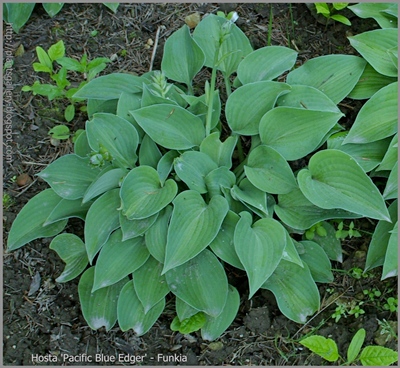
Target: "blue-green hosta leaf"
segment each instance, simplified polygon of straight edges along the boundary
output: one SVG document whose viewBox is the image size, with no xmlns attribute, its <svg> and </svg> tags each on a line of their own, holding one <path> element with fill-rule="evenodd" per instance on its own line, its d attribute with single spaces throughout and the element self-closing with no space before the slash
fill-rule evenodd
<svg viewBox="0 0 400 368">
<path fill-rule="evenodd" d="M 378 346 L 366 346 L 362 351 L 359 357 L 359 359 L 363 366 L 389 366 L 398 361 L 398 352 L 386 347 Z"/>
<path fill-rule="evenodd" d="M 133 273 L 133 280 L 136 293 L 143 306 L 145 313 L 149 312 L 151 308 L 163 299 L 170 291 L 165 279 L 165 275 L 161 275 L 163 265 L 154 258 L 151 255 L 142 266 Z"/>
<path fill-rule="evenodd" d="M 239 213 L 248 209 L 248 207 L 240 201 L 233 198 L 231 191 L 232 189 L 221 187 L 221 192 L 222 190 L 223 195 L 227 201 L 229 206 L 229 209 L 237 213 Z"/>
<path fill-rule="evenodd" d="M 232 131 L 238 134 L 245 135 L 257 135 L 259 132 L 259 127 L 260 121 L 266 112 L 270 111 L 274 106 L 278 97 L 290 91 L 290 86 L 284 83 L 271 81 L 261 81 L 248 84 L 240 87 L 231 94 L 228 99 L 226 105 L 226 119 Z"/>
<path fill-rule="evenodd" d="M 316 149 L 328 132 L 332 129 L 343 114 L 339 112 L 308 110 L 309 109 L 288 107 L 283 106 L 275 108 L 264 115 L 261 120 L 260 125 L 260 134 L 261 140 L 264 144 L 273 148 L 277 151 L 287 160 L 296 160 L 302 158 Z"/>
<path fill-rule="evenodd" d="M 88 156 L 91 152 L 92 151 L 90 147 L 87 139 L 87 135 L 86 131 L 83 131 L 76 139 L 74 145 L 74 153 L 78 156 L 84 158 L 88 157 Z"/>
<path fill-rule="evenodd" d="M 294 65 L 297 58 L 297 52 L 289 48 L 280 46 L 266 46 L 248 54 L 238 66 L 237 75 L 242 84 L 250 83 L 265 80 L 272 80 L 276 78 L 286 71 L 291 69 Z"/>
<path fill-rule="evenodd" d="M 363 216 L 391 221 L 385 204 L 383 198 L 378 189 L 352 157 L 345 153 L 337 150 L 324 150 L 318 152 L 310 159 L 308 169 L 304 169 L 299 172 L 297 179 L 301 190 L 307 199 L 320 208 L 329 209 L 339 208 L 357 213 Z"/>
<path fill-rule="evenodd" d="M 141 101 L 142 95 L 139 93 L 129 93 L 123 92 L 118 100 L 116 115 L 130 122 L 134 126 L 138 133 L 139 137 L 139 141 L 141 141 L 145 133 L 141 127 L 137 123 L 130 112 L 131 111 L 141 108 Z"/>
<path fill-rule="evenodd" d="M 316 232 L 314 235 L 313 241 L 319 244 L 325 252 L 329 259 L 334 261 L 343 262 L 343 255 L 341 243 L 340 239 L 336 237 L 336 229 L 328 222 L 322 220 L 321 225 L 326 231 L 326 236 L 321 236 Z"/>
<path fill-rule="evenodd" d="M 183 300 L 176 296 L 175 299 L 175 307 L 178 319 L 182 321 L 191 317 L 198 313 L 200 311 L 192 307 L 183 301 Z"/>
<path fill-rule="evenodd" d="M 398 73 L 397 69 L 390 56 L 386 51 L 393 48 L 398 45 L 398 33 L 397 28 L 387 28 L 385 29 L 379 29 L 361 33 L 354 36 L 348 37 L 350 43 L 365 59 L 377 71 L 381 74 L 391 77 L 397 77 Z"/>
<path fill-rule="evenodd" d="M 119 216 L 119 209 L 121 202 L 119 195 L 119 189 L 114 189 L 105 193 L 94 202 L 87 213 L 85 225 L 84 229 L 85 243 L 90 264 L 97 253 L 108 239 L 112 231 L 120 227 Z"/>
<path fill-rule="evenodd" d="M 103 76 L 94 79 L 81 88 L 79 91 L 74 94 L 73 98 L 102 100 L 108 100 L 119 99 L 122 93 L 137 93 L 142 91 L 142 84 L 144 80 L 143 78 L 131 74 L 123 73 L 115 73 Z"/>
<path fill-rule="evenodd" d="M 87 114 L 90 120 L 91 119 L 92 119 L 94 114 L 97 113 L 105 113 L 116 114 L 118 102 L 118 99 L 106 100 L 99 100 L 89 99 L 87 102 Z"/>
<path fill-rule="evenodd" d="M 392 139 L 389 145 L 389 147 L 376 171 L 385 170 L 392 170 L 394 166 L 398 160 L 398 134 L 396 134 Z"/>
<path fill-rule="evenodd" d="M 308 229 L 320 221 L 329 219 L 350 218 L 352 219 L 362 217 L 362 216 L 336 208 L 330 209 L 324 209 L 315 205 L 306 198 L 300 189 L 296 189 L 289 193 L 278 196 L 278 203 L 274 208 L 276 213 L 282 222 L 294 229 L 301 230 L 306 230 Z"/>
<path fill-rule="evenodd" d="M 172 207 L 173 206 L 169 205 L 162 210 L 161 210 L 154 224 L 146 231 L 145 235 L 145 239 L 146 245 L 150 253 L 155 259 L 161 263 L 164 263 L 165 257 L 165 252 L 167 241 L 167 237 L 169 224 L 172 213 Z"/>
<path fill-rule="evenodd" d="M 336 362 L 339 358 L 338 349 L 337 345 L 334 340 L 322 336 L 314 335 L 301 340 L 300 343 L 301 344 L 320 356 L 326 360 L 330 362 Z"/>
<path fill-rule="evenodd" d="M 335 103 L 325 94 L 318 89 L 314 87 L 306 85 L 298 85 L 294 84 L 296 85 L 291 86 L 291 91 L 288 93 L 278 98 L 276 106 L 282 106 L 291 107 L 310 110 L 317 111 L 323 111 L 339 113 L 341 112 Z"/>
<path fill-rule="evenodd" d="M 224 142 L 221 142 L 219 138 L 219 132 L 212 133 L 203 140 L 200 146 L 200 152 L 207 154 L 219 167 L 224 166 L 230 169 L 232 166 L 232 157 L 235 146 L 236 147 L 238 136 L 231 136 L 227 138 Z"/>
<path fill-rule="evenodd" d="M 204 340 L 212 341 L 216 339 L 221 336 L 224 331 L 229 327 L 235 318 L 239 309 L 240 303 L 240 296 L 236 288 L 230 285 L 229 286 L 227 300 L 224 309 L 218 317 L 212 317 L 208 315 L 206 317 L 206 321 L 205 325 L 201 328 L 201 335 Z"/>
<path fill-rule="evenodd" d="M 351 143 L 358 143 L 356 144 L 373 142 L 384 138 L 392 136 L 397 133 L 398 111 L 398 82 L 389 85 L 381 89 L 366 102 L 361 109 L 344 142 L 344 144 Z"/>
<path fill-rule="evenodd" d="M 130 329 L 133 329 L 137 336 L 142 336 L 152 327 L 159 317 L 164 309 L 165 305 L 165 300 L 164 298 L 146 313 L 136 293 L 132 279 L 124 285 L 119 298 L 117 311 L 118 315 L 118 322 L 122 331 L 126 331 Z"/>
<path fill-rule="evenodd" d="M 85 220 L 86 214 L 93 202 L 88 202 L 83 204 L 81 199 L 71 200 L 62 199 L 56 206 L 50 214 L 46 220 L 43 225 L 44 226 L 54 223 L 60 220 L 68 219 L 72 217 L 81 218 L 79 219 Z"/>
<path fill-rule="evenodd" d="M 238 222 L 240 218 L 234 211 L 229 210 L 221 226 L 220 230 L 214 240 L 209 245 L 214 254 L 218 256 L 222 260 L 239 269 L 245 270 L 236 252 L 234 244 L 234 239 L 235 229 Z"/>
<path fill-rule="evenodd" d="M 115 115 L 104 113 L 95 113 L 92 120 L 86 123 L 86 128 L 89 145 L 95 151 L 99 151 L 100 147 L 104 147 L 111 155 L 113 159 L 117 162 L 120 167 L 125 168 L 133 168 L 137 160 L 136 152 L 139 142 L 139 136 L 134 126 L 126 120 Z"/>
<path fill-rule="evenodd" d="M 398 162 L 396 162 L 396 163 L 391 171 L 387 181 L 386 186 L 383 193 L 383 196 L 386 200 L 398 198 Z"/>
<path fill-rule="evenodd" d="M 103 5 L 110 9 L 114 13 L 116 13 L 119 6 L 119 3 L 105 3 L 104 1 Z"/>
<path fill-rule="evenodd" d="M 78 286 L 78 290 L 81 307 L 84 318 L 91 329 L 96 330 L 104 326 L 108 332 L 113 327 L 117 320 L 117 305 L 122 287 L 128 281 L 128 277 L 111 286 L 100 289 L 92 293 L 92 291 L 94 280 L 95 267 L 90 267 L 81 277 Z"/>
<path fill-rule="evenodd" d="M 369 99 L 377 92 L 382 88 L 388 85 L 397 81 L 397 78 L 385 76 L 379 73 L 369 64 L 367 64 L 358 82 L 354 88 L 347 97 L 354 99 Z"/>
<path fill-rule="evenodd" d="M 35 6 L 35 3 L 16 3 L 10 2 L 8 3 L 3 3 L 3 16 L 4 20 L 12 25 L 13 30 L 18 34 L 21 27 L 22 28 L 29 19 L 33 10 Z"/>
<path fill-rule="evenodd" d="M 167 179 L 173 168 L 173 166 L 175 158 L 179 157 L 180 155 L 178 151 L 171 150 L 166 153 L 166 154 L 162 156 L 157 165 L 157 171 L 159 175 L 160 181 L 163 184 Z"/>
<path fill-rule="evenodd" d="M 334 149 L 342 151 L 352 156 L 363 169 L 365 172 L 369 172 L 380 164 L 389 146 L 390 138 L 386 138 L 381 140 L 374 141 L 367 144 L 355 144 L 353 143 L 343 144 L 344 139 L 346 138 L 347 132 L 343 132 L 332 135 L 328 140 L 327 143 L 327 149 Z"/>
<path fill-rule="evenodd" d="M 139 162 L 141 166 L 149 166 L 157 169 L 157 165 L 162 155 L 158 147 L 154 141 L 147 135 L 145 135 L 142 140 L 140 147 L 139 154 Z"/>
<path fill-rule="evenodd" d="M 300 67 L 290 72 L 287 77 L 286 82 L 291 85 L 306 85 L 314 87 L 324 93 L 336 104 L 342 100 L 351 92 L 358 81 L 366 65 L 366 61 L 359 57 L 351 55 L 327 55 L 314 58 L 309 60 Z"/>
<path fill-rule="evenodd" d="M 143 237 L 138 237 L 123 241 L 121 229 L 118 229 L 110 236 L 108 240 L 103 246 L 101 250 L 96 263 L 93 287 L 93 291 L 115 284 L 122 279 L 135 271 L 143 265 L 150 255 L 146 247 Z"/>
<path fill-rule="evenodd" d="M 233 198 L 243 203 L 246 207 L 250 209 L 254 212 L 259 216 L 263 218 L 268 216 L 267 197 L 265 192 L 257 188 L 246 178 L 245 178 L 240 182 L 239 186 L 235 185 L 232 188 L 230 192 Z"/>
<path fill-rule="evenodd" d="M 43 3 L 42 5 L 44 9 L 45 9 L 47 13 L 51 18 L 55 16 L 62 8 L 64 4 L 65 3 Z M 54 60 L 56 59 L 51 59 Z"/>
<path fill-rule="evenodd" d="M 198 192 L 191 190 L 180 193 L 173 202 L 174 207 L 168 231 L 165 260 L 163 274 L 173 268 L 183 264 L 197 255 L 209 245 L 216 236 L 228 211 L 228 204 L 225 198 L 221 196 L 213 196 L 207 205 L 204 200 Z"/>
<path fill-rule="evenodd" d="M 187 110 L 202 119 L 204 125 L 206 124 L 206 120 L 208 111 L 208 106 L 207 95 L 205 94 L 198 97 L 188 95 L 184 95 L 185 100 L 187 100 L 190 105 Z M 221 112 L 221 101 L 219 91 L 215 89 L 213 96 L 213 103 L 211 117 L 210 128 L 213 129 L 215 128 L 220 120 Z M 206 83 L 206 90 L 208 86 Z"/>
<path fill-rule="evenodd" d="M 205 66 L 213 68 L 214 64 L 216 51 L 218 51 L 218 58 L 219 63 L 217 67 L 220 70 L 227 76 L 236 71 L 239 64 L 246 55 L 253 51 L 249 41 L 245 34 L 233 23 L 216 15 L 210 14 L 197 25 L 193 34 L 193 38 L 201 48 L 205 55 Z M 223 36 L 223 32 L 228 32 L 228 35 Z"/>
<path fill-rule="evenodd" d="M 296 179 L 287 161 L 277 151 L 270 147 L 261 144 L 249 153 L 247 164 L 244 168 L 247 177 L 254 186 L 263 191 L 274 194 L 283 194 L 288 193 L 297 187 Z"/>
<path fill-rule="evenodd" d="M 165 275 L 170 290 L 178 297 L 195 309 L 202 311 L 215 318 L 220 315 L 226 303 L 228 292 L 228 281 L 223 267 L 216 257 L 208 250 L 203 250 L 201 253 L 184 264 L 169 270 Z"/>
<path fill-rule="evenodd" d="M 68 234 L 64 233 L 56 236 L 50 244 L 49 248 L 55 251 L 58 255 L 66 264 L 64 269 L 62 273 L 55 280 L 60 283 L 69 281 L 73 279 L 79 275 L 84 271 L 88 264 L 88 260 L 85 245 L 80 238 L 73 234 Z"/>
<path fill-rule="evenodd" d="M 24 206 L 15 219 L 8 234 L 7 249 L 9 251 L 17 249 L 23 246 L 29 242 L 38 238 L 55 236 L 63 230 L 68 220 L 62 220 L 43 227 L 43 225 L 53 210 L 60 202 L 63 199 L 55 193 L 53 189 L 46 189 L 30 199 L 28 203 Z"/>
<path fill-rule="evenodd" d="M 382 10 L 382 13 L 386 16 L 392 17 L 396 19 L 397 21 L 398 17 L 398 4 L 396 3 L 388 3 L 388 7 L 386 9 Z M 397 28 L 397 26 L 395 23 L 395 28 Z M 384 28 L 390 28 L 388 27 L 381 27 Z"/>
<path fill-rule="evenodd" d="M 226 167 L 222 166 L 210 172 L 204 179 L 207 189 L 208 193 L 210 197 L 223 194 L 223 189 L 221 188 L 226 188 L 230 189 L 235 185 L 236 181 L 235 174 Z"/>
<path fill-rule="evenodd" d="M 207 189 L 205 181 L 205 177 L 212 171 L 218 168 L 217 164 L 208 156 L 204 153 L 196 151 L 186 151 L 179 157 L 174 160 L 174 168 L 176 173 L 181 180 L 187 185 L 189 189 L 197 191 L 202 194 L 207 193 Z"/>
<path fill-rule="evenodd" d="M 262 287 L 273 292 L 276 298 L 280 311 L 288 318 L 298 323 L 306 323 L 308 317 L 317 311 L 320 306 L 320 297 L 317 286 L 312 277 L 309 269 L 306 263 L 303 263 L 303 267 L 291 262 L 281 260 L 275 271 L 263 285 Z"/>
<path fill-rule="evenodd" d="M 390 235 L 383 265 L 382 275 L 381 280 L 383 280 L 390 277 L 394 277 L 398 275 L 398 222 L 396 222 L 393 228 L 390 233 Z"/>
<path fill-rule="evenodd" d="M 158 213 L 149 217 L 144 219 L 134 220 L 130 220 L 120 212 L 119 217 L 122 233 L 123 234 L 122 239 L 123 241 L 140 236 L 145 234 L 145 233 L 154 223 L 158 217 Z"/>
<path fill-rule="evenodd" d="M 295 246 L 295 241 L 290 235 L 287 230 L 285 231 L 286 235 L 286 243 L 285 248 L 283 252 L 282 259 L 287 261 L 292 262 L 302 267 L 303 267 L 303 263 L 299 255 L 299 253 Z"/>
<path fill-rule="evenodd" d="M 59 158 L 48 166 L 41 172 L 37 175 L 47 182 L 60 197 L 71 200 L 82 198 L 88 187 L 96 178 L 101 169 L 89 167 L 89 158 L 82 158 L 74 154 L 69 154 Z"/>
<path fill-rule="evenodd" d="M 274 271 L 282 258 L 286 243 L 286 234 L 285 230 L 281 224 L 275 220 L 271 219 L 263 219 L 256 221 L 253 225 L 251 215 L 247 212 L 240 212 L 241 217 L 236 226 L 234 236 L 234 244 L 236 252 L 247 273 L 250 289 L 249 300 L 271 275 Z"/>
<path fill-rule="evenodd" d="M 307 264 L 310 270 L 312 276 L 315 282 L 328 283 L 333 281 L 334 277 L 331 271 L 332 266 L 329 259 L 327 255 L 320 245 L 312 241 L 301 241 L 300 243 L 304 251 L 300 255 L 301 260 Z"/>
<path fill-rule="evenodd" d="M 381 28 L 397 28 L 397 10 L 396 12 L 396 16 L 391 16 L 383 11 L 387 10 L 391 6 L 395 5 L 397 9 L 397 3 L 364 3 L 363 2 L 356 4 L 347 7 L 354 13 L 359 17 L 364 19 L 365 18 L 374 18 L 377 22 Z"/>
<path fill-rule="evenodd" d="M 121 186 L 122 213 L 129 219 L 143 219 L 151 216 L 157 213 L 170 203 L 176 195 L 178 189 L 175 181 L 169 178 L 162 186 L 157 171 L 151 167 L 147 166 L 141 166 L 133 169 L 129 173 L 125 178 Z"/>
<path fill-rule="evenodd" d="M 85 203 L 102 194 L 111 189 L 117 188 L 124 177 L 127 173 L 127 170 L 121 168 L 117 168 L 107 167 L 91 184 L 87 189 L 85 193 L 83 198 L 82 203 Z"/>
<path fill-rule="evenodd" d="M 205 128 L 201 119 L 183 108 L 179 106 L 172 106 L 168 104 L 160 104 L 142 108 L 131 112 L 132 115 L 141 127 L 152 139 L 156 143 L 168 149 L 183 150 L 191 148 L 195 146 L 199 146 L 205 135 Z"/>
<path fill-rule="evenodd" d="M 203 51 L 193 39 L 190 34 L 188 25 L 185 25 L 176 31 L 169 37 L 165 43 L 163 56 L 161 66 L 163 73 L 169 78 L 178 82 L 184 83 L 188 86 L 190 86 L 194 77 L 200 70 L 204 66 L 205 58 Z"/>
<path fill-rule="evenodd" d="M 156 104 L 162 104 L 177 105 L 179 104 L 175 101 L 166 97 L 161 97 L 160 94 L 149 86 L 145 84 L 143 84 L 143 92 L 141 98 L 141 106 L 139 107 L 143 107 L 150 106 Z"/>
<path fill-rule="evenodd" d="M 388 210 L 391 218 L 391 222 L 383 220 L 379 221 L 375 229 L 368 249 L 365 268 L 364 273 L 371 269 L 378 267 L 384 264 L 384 261 L 388 245 L 391 235 L 390 231 L 392 231 L 397 220 L 398 219 L 397 208 L 398 201 L 396 200 L 389 206 Z"/>
</svg>

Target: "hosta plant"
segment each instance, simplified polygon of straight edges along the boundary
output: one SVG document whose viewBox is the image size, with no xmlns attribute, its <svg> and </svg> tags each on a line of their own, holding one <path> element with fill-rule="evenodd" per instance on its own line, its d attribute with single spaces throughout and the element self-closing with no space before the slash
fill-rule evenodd
<svg viewBox="0 0 400 368">
<path fill-rule="evenodd" d="M 118 73 L 95 78 L 73 96 L 87 100 L 88 119 L 85 132 L 75 140 L 74 153 L 59 158 L 37 175 L 51 186 L 30 200 L 17 217 L 8 235 L 8 250 L 14 250 L 37 238 L 55 236 L 50 245 L 67 265 L 56 281 L 64 283 L 79 276 L 79 295 L 83 314 L 90 327 L 111 329 L 117 322 L 122 331 L 132 329 L 139 335 L 146 333 L 163 312 L 167 300 L 175 302 L 176 316 L 170 328 L 186 333 L 199 330 L 205 340 L 215 340 L 230 326 L 238 311 L 241 298 L 235 286 L 237 280 L 227 276 L 233 268 L 248 281 L 248 292 L 241 297 L 252 298 L 261 288 L 272 291 L 283 314 L 293 321 L 303 323 L 320 308 L 320 298 L 316 282 L 332 282 L 331 260 L 342 260 L 341 247 L 329 219 L 356 219 L 367 217 L 391 226 L 395 221 L 394 204 L 387 208 L 394 195 L 384 197 L 369 174 L 392 148 L 396 127 L 397 84 L 393 82 L 375 99 L 384 101 L 381 123 L 373 133 L 372 152 L 360 138 L 371 133 L 366 112 L 366 128 L 358 133 L 344 132 L 339 120 L 344 116 L 337 105 L 358 85 L 367 63 L 363 58 L 349 55 L 332 55 L 315 58 L 294 70 L 297 53 L 285 47 L 269 46 L 254 51 L 244 33 L 230 20 L 210 14 L 200 22 L 192 34 L 186 25 L 172 34 L 166 42 L 160 70 L 139 76 Z M 84 220 L 84 238 L 62 232 L 71 216 Z M 308 241 L 304 234 L 316 224 L 324 229 Z M 202 88 L 199 71 L 209 67 L 210 77 Z M 217 85 L 217 75 L 221 75 L 225 85 Z"/>
</svg>

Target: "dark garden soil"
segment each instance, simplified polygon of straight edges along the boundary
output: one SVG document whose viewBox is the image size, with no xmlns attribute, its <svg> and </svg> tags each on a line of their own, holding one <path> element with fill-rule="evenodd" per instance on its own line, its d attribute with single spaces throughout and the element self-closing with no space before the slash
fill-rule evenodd
<svg viewBox="0 0 400 368">
<path fill-rule="evenodd" d="M 54 281 L 63 269 L 63 263 L 49 247 L 50 239 L 37 240 L 12 253 L 4 253 L 3 281 L 3 365 L 117 365 L 105 362 L 88 362 L 85 357 L 102 354 L 104 360 L 122 354 L 126 357 L 145 356 L 140 365 L 327 365 L 324 361 L 296 342 L 306 334 L 313 333 L 332 338 L 338 342 L 340 354 L 344 356 L 352 336 L 361 327 L 367 330 L 366 345 L 377 344 L 396 349 L 397 337 L 381 333 L 380 325 L 386 320 L 397 334 L 397 315 L 383 309 L 388 296 L 397 296 L 397 284 L 395 279 L 380 281 L 380 268 L 360 277 L 350 271 L 355 267 L 364 268 L 366 251 L 375 222 L 357 221 L 355 226 L 362 230 L 363 237 L 343 240 L 344 263 L 333 263 L 335 279 L 332 283 L 320 285 L 321 310 L 304 325 L 292 322 L 281 314 L 273 296 L 268 291 L 260 291 L 248 302 L 245 278 L 236 282 L 243 285 L 241 306 L 238 315 L 228 330 L 217 341 L 210 343 L 202 340 L 199 334 L 183 335 L 171 331 L 169 326 L 174 316 L 173 300 L 168 302 L 165 312 L 145 336 L 138 337 L 132 332 L 122 333 L 117 326 L 108 332 L 104 330 L 92 331 L 86 324 L 81 313 L 77 291 L 77 279 L 62 285 Z M 14 50 L 24 51 L 14 58 L 12 78 L 14 87 L 13 94 L 14 117 L 13 124 L 12 163 L 3 162 L 3 192 L 11 197 L 3 212 L 3 224 L 5 241 L 15 216 L 30 198 L 48 186 L 35 175 L 57 158 L 72 151 L 72 142 L 62 141 L 57 147 L 51 144 L 47 131 L 58 124 L 63 124 L 64 101 L 49 101 L 45 98 L 20 91 L 23 85 L 31 85 L 38 78 L 45 82 L 47 76 L 33 72 L 32 65 L 36 58 L 35 46 L 47 48 L 62 38 L 66 47 L 66 56 L 78 59 L 86 52 L 89 58 L 108 57 L 114 61 L 101 73 L 124 72 L 141 74 L 149 70 L 157 31 L 160 30 L 153 68 L 159 70 L 164 42 L 171 33 L 183 25 L 186 16 L 196 11 L 202 16 L 207 13 L 235 10 L 241 15 L 236 24 L 247 34 L 255 49 L 267 45 L 271 4 L 121 4 L 115 15 L 101 4 L 65 4 L 61 12 L 53 18 L 49 18 L 40 5 L 36 6 L 31 18 L 19 34 L 14 34 L 12 44 Z M 353 26 L 348 27 L 338 23 L 325 25 L 319 22 L 304 4 L 272 4 L 273 21 L 271 39 L 272 44 L 290 47 L 298 51 L 300 64 L 313 57 L 335 53 L 356 54 L 345 36 L 377 28 L 376 22 L 352 17 Z M 365 314 L 342 316 L 337 323 L 331 316 L 339 303 L 353 302 L 364 310 Z M 353 120 L 361 104 L 346 99 L 339 107 L 347 116 L 342 122 L 347 125 Z M 49 354 L 60 357 L 56 363 L 35 363 L 32 358 L 35 354 L 42 356 Z M 72 132 L 84 127 L 85 114 L 80 111 L 69 126 Z M 83 236 L 82 223 L 78 220 L 69 222 L 67 231 Z M 383 293 L 373 301 L 362 291 L 375 289 Z M 60 354 L 68 354 L 83 362 L 63 362 Z M 21 174 L 28 174 L 30 179 L 25 185 L 17 180 Z M 171 356 L 177 357 L 179 361 L 171 362 Z M 123 362 L 118 365 L 130 365 Z"/>
</svg>

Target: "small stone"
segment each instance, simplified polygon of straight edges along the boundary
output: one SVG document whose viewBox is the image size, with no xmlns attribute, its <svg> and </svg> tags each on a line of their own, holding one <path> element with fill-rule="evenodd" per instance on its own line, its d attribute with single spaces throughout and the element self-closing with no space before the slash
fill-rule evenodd
<svg viewBox="0 0 400 368">
<path fill-rule="evenodd" d="M 224 344 L 220 341 L 218 342 L 211 342 L 208 346 L 209 349 L 215 351 L 221 350 L 224 346 Z"/>
<path fill-rule="evenodd" d="M 21 174 L 17 177 L 16 182 L 19 187 L 22 187 L 30 184 L 31 182 L 32 184 L 32 179 L 28 174 L 24 173 L 22 174 Z"/>
<path fill-rule="evenodd" d="M 60 145 L 60 140 L 55 138 L 51 138 L 50 141 L 50 143 L 51 145 L 56 147 Z"/>
</svg>

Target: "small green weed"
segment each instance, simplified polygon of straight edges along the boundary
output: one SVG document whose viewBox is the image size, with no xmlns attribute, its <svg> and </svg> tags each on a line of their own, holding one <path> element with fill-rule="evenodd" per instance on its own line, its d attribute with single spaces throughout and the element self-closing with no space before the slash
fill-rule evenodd
<svg viewBox="0 0 400 368">
<path fill-rule="evenodd" d="M 353 237 L 361 237 L 361 235 L 359 231 L 355 229 L 354 228 L 354 223 L 352 220 L 348 226 L 348 230 L 345 230 L 343 229 L 345 225 L 343 221 L 340 221 L 338 224 L 338 228 L 335 234 L 336 238 L 340 239 L 344 239 L 348 237 L 351 239 Z"/>
<path fill-rule="evenodd" d="M 351 24 L 350 20 L 346 17 L 340 14 L 337 14 L 338 11 L 345 9 L 348 5 L 350 3 L 314 3 L 316 10 L 318 14 L 321 14 L 329 20 L 330 19 L 344 24 L 350 26 Z"/>
<path fill-rule="evenodd" d="M 305 236 L 307 240 L 313 240 L 315 235 L 316 234 L 317 234 L 322 237 L 323 237 L 327 236 L 327 232 L 325 228 L 323 227 L 321 222 L 319 222 L 306 231 Z"/>
<path fill-rule="evenodd" d="M 397 314 L 398 308 L 398 298 L 393 297 L 389 297 L 386 302 L 383 306 L 383 309 L 388 310 L 391 312 L 396 312 Z"/>
<path fill-rule="evenodd" d="M 365 313 L 361 306 L 365 303 L 364 302 L 353 299 L 349 301 L 345 301 L 339 298 L 336 302 L 337 306 L 334 312 L 331 316 L 335 321 L 336 322 L 338 322 L 342 317 L 346 318 L 349 316 L 353 316 L 356 318 Z"/>
<path fill-rule="evenodd" d="M 56 84 L 48 84 L 35 81 L 32 86 L 23 86 L 22 91 L 27 92 L 31 91 L 35 95 L 46 96 L 49 100 L 58 99 L 67 99 L 69 103 L 64 113 L 64 117 L 67 122 L 72 121 L 75 115 L 75 103 L 82 101 L 72 96 L 78 91 L 88 82 L 95 78 L 100 72 L 106 68 L 106 64 L 111 61 L 106 58 L 97 58 L 89 62 L 85 53 L 79 61 L 65 56 L 65 47 L 63 41 L 61 40 L 53 45 L 46 51 L 40 46 L 36 47 L 36 51 L 39 62 L 33 63 L 33 69 L 37 72 L 41 72 L 48 73 L 51 79 Z M 67 75 L 68 71 L 78 72 L 82 74 L 83 80 L 78 87 L 72 87 Z M 59 65 L 59 68 L 55 67 L 55 63 Z"/>
<path fill-rule="evenodd" d="M 15 204 L 15 200 L 7 193 L 3 193 L 3 208 L 4 210 L 8 210 Z"/>
<path fill-rule="evenodd" d="M 361 350 L 363 344 L 364 344 L 366 333 L 365 329 L 361 328 L 353 337 L 347 351 L 347 359 L 343 358 L 339 354 L 337 345 L 335 341 L 331 339 L 316 335 L 307 337 L 299 342 L 301 344 L 309 349 L 313 352 L 329 362 L 344 362 L 340 365 L 351 365 L 354 363 L 359 361 L 364 366 L 388 366 L 398 361 L 398 353 L 391 349 L 379 346 L 368 346 Z"/>
</svg>

